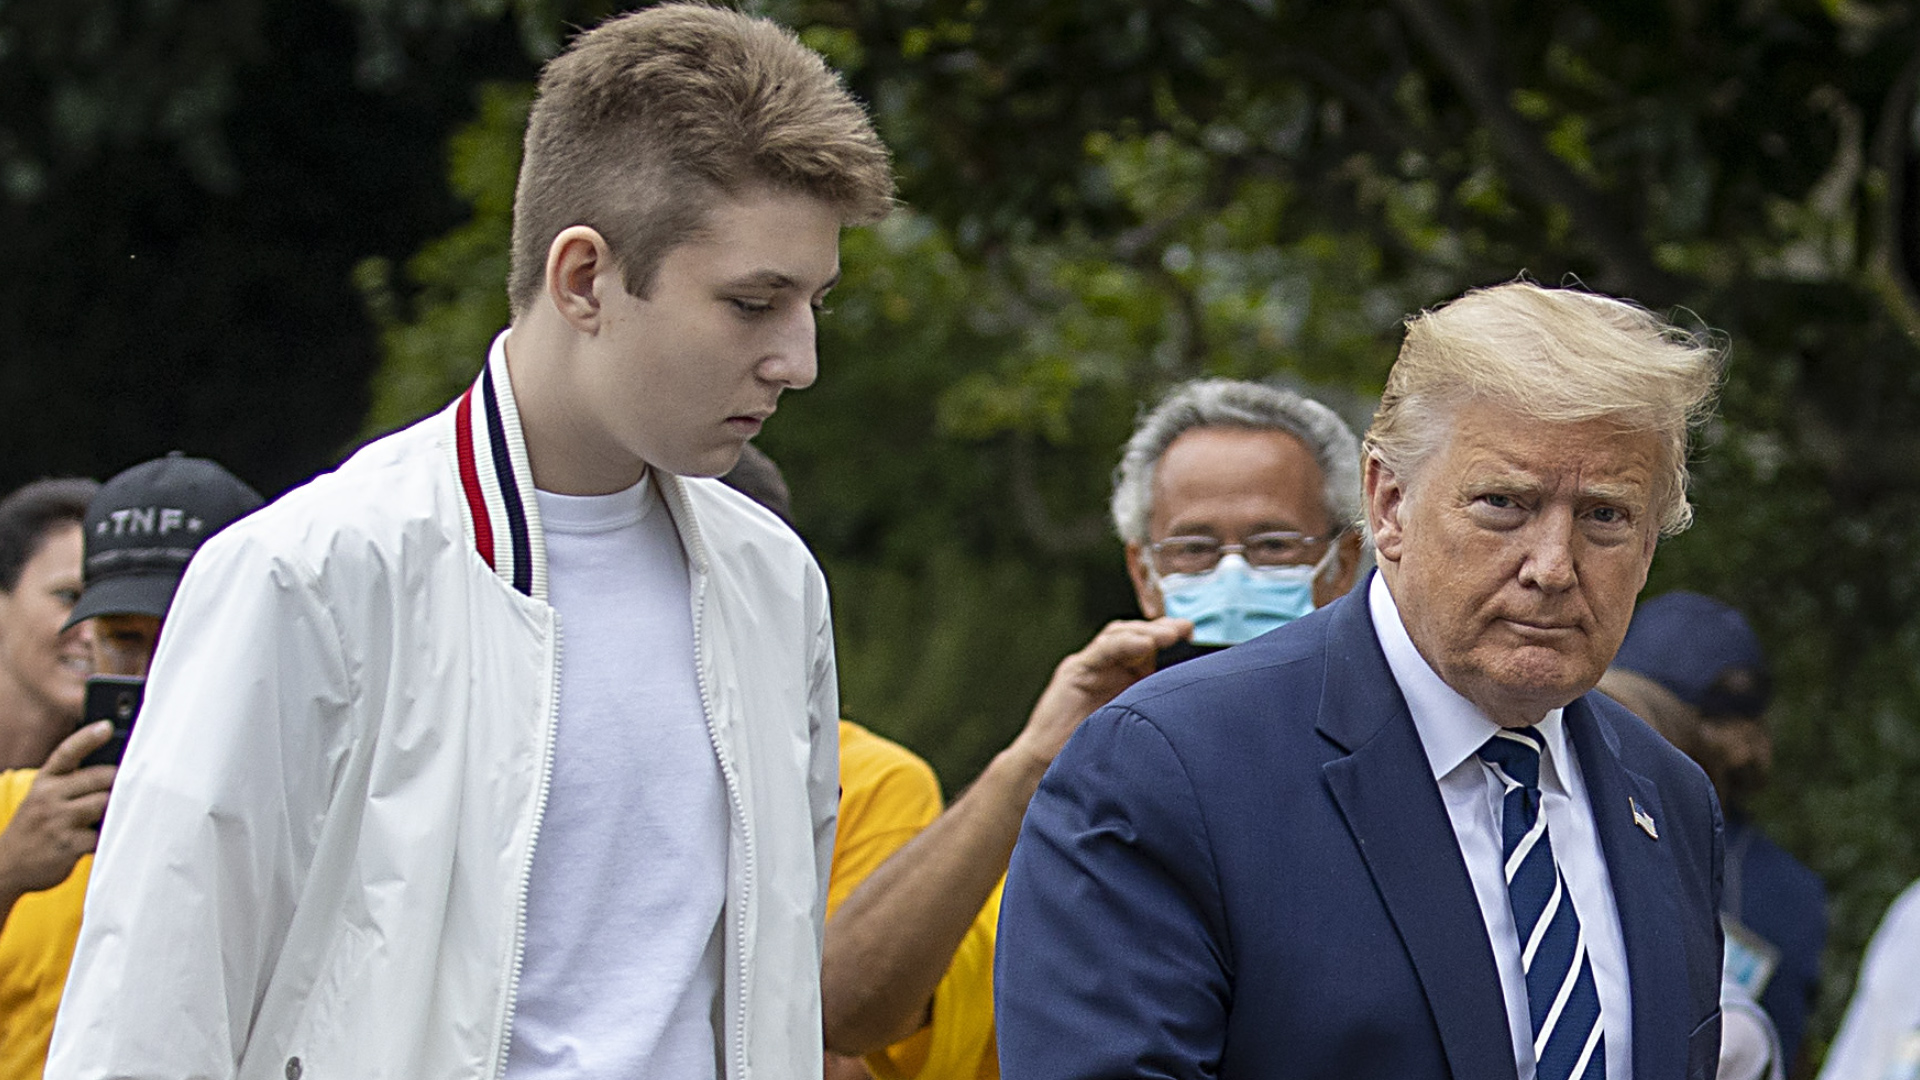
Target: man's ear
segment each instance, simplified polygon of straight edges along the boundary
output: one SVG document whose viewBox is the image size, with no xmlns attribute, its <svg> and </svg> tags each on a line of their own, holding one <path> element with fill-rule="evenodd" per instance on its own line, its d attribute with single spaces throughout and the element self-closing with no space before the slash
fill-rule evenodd
<svg viewBox="0 0 1920 1080">
<path fill-rule="evenodd" d="M 1365 463 L 1363 485 L 1369 526 L 1374 539 L 1376 558 L 1387 562 L 1398 563 L 1403 537 L 1400 518 L 1405 502 L 1405 489 L 1401 479 L 1377 457 L 1369 456 Z"/>
<path fill-rule="evenodd" d="M 1143 545 L 1129 541 L 1126 545 L 1126 561 L 1129 575 L 1134 587 L 1137 602 L 1142 613 L 1148 619 L 1158 618 L 1165 614 L 1164 600 L 1157 585 L 1153 580 L 1146 561 L 1146 552 Z"/>
<path fill-rule="evenodd" d="M 545 269 L 546 296 L 566 322 L 581 333 L 594 333 L 599 327 L 602 303 L 600 291 L 603 277 L 618 284 L 619 275 L 604 237 L 591 227 L 576 224 L 561 231 L 550 244 Z"/>
</svg>

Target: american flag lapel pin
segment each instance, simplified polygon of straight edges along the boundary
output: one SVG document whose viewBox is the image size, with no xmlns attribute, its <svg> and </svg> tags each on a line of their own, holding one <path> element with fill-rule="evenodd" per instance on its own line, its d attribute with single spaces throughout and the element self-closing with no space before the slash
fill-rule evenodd
<svg viewBox="0 0 1920 1080">
<path fill-rule="evenodd" d="M 1656 825 L 1651 815 L 1638 806 L 1637 802 L 1630 796 L 1629 805 L 1635 824 L 1651 838 L 1655 840 L 1659 838 Z"/>
</svg>

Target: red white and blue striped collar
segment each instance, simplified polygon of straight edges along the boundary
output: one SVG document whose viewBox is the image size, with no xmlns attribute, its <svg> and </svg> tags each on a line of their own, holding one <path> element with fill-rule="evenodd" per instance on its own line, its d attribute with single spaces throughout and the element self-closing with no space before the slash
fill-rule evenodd
<svg viewBox="0 0 1920 1080">
<path fill-rule="evenodd" d="M 512 588 L 534 599 L 545 601 L 547 590 L 545 554 L 533 481 L 506 363 L 505 331 L 494 339 L 487 362 L 477 380 L 451 407 L 455 429 L 452 447 L 467 514 L 470 538 L 482 559 Z"/>
</svg>

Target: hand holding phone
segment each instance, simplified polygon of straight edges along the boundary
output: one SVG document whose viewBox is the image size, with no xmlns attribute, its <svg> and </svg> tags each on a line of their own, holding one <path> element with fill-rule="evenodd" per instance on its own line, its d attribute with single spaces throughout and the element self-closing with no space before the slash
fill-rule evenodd
<svg viewBox="0 0 1920 1080">
<path fill-rule="evenodd" d="M 68 878 L 80 857 L 94 850 L 98 839 L 97 828 L 106 806 L 113 773 L 108 770 L 88 770 L 79 761 L 109 733 L 85 726 L 62 741 L 39 768 L 27 792 L 0 833 L 0 920 L 4 920 L 15 901 L 25 894 L 52 888 Z"/>
<path fill-rule="evenodd" d="M 93 675 L 87 681 L 82 726 L 102 720 L 113 722 L 114 733 L 107 743 L 83 759 L 82 767 L 102 764 L 119 765 L 134 723 L 142 703 L 145 679 L 140 677 L 109 675 Z"/>
</svg>

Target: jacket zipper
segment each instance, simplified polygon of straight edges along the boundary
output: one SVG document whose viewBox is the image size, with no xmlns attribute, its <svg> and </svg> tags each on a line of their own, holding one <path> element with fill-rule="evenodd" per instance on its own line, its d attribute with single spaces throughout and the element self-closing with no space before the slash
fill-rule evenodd
<svg viewBox="0 0 1920 1080">
<path fill-rule="evenodd" d="M 702 572 L 694 589 L 693 606 L 693 639 L 697 681 L 710 741 L 726 783 L 731 809 L 741 826 L 743 855 L 742 879 L 736 893 L 738 907 L 735 930 L 737 944 L 737 974 L 739 991 L 733 1035 L 735 1066 L 731 1075 L 737 1080 L 743 1080 L 748 1074 L 746 1007 L 746 993 L 749 965 L 745 943 L 748 924 L 748 902 L 752 894 L 756 855 L 753 832 L 744 808 L 736 772 L 719 736 L 709 689 L 702 631 L 707 577 Z M 695 531 L 696 543 L 705 544 Z"/>
<path fill-rule="evenodd" d="M 488 1075 L 495 1080 L 502 1077 L 510 1049 L 512 1025 L 515 1015 L 518 987 L 522 972 L 532 865 L 549 797 L 558 720 L 560 667 L 563 641 L 558 611 L 550 607 L 553 623 L 554 658 L 551 667 L 548 718 L 541 763 L 541 773 L 525 861 L 518 887 L 512 943 L 512 956 L 504 1002 L 502 1007 L 495 1060 Z"/>
</svg>

